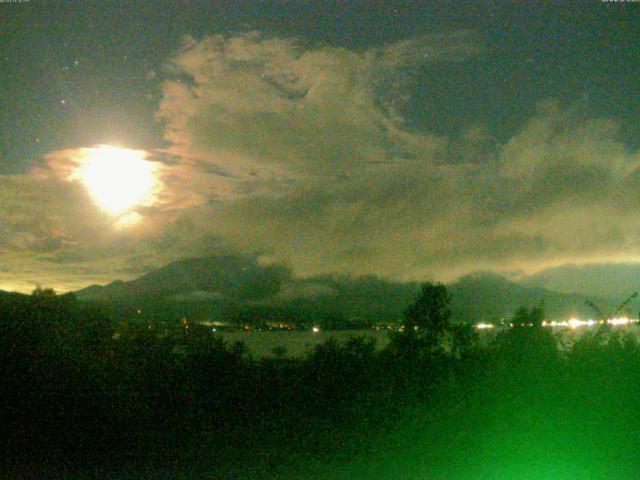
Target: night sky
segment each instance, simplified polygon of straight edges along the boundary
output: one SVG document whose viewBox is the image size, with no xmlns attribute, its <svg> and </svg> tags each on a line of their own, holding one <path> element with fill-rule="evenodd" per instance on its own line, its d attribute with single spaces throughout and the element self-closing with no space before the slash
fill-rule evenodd
<svg viewBox="0 0 640 480">
<path fill-rule="evenodd" d="M 41 284 L 62 291 L 134 277 L 176 259 L 232 252 L 258 256 L 262 262 L 284 263 L 297 274 L 372 274 L 395 280 L 451 279 L 475 270 L 491 270 L 517 276 L 565 265 L 640 262 L 640 43 L 640 3 L 595 1 L 520 7 L 501 2 L 241 2 L 115 1 L 47 2 L 0 2 L 0 289 L 28 291 Z"/>
</svg>

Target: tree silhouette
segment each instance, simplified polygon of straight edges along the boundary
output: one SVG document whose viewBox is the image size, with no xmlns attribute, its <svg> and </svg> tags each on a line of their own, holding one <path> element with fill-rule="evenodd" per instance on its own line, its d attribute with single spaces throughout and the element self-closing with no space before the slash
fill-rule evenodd
<svg viewBox="0 0 640 480">
<path fill-rule="evenodd" d="M 538 328 L 542 326 L 545 314 L 542 304 L 528 309 L 522 306 L 516 311 L 512 320 L 513 326 L 516 328 L 521 328 L 525 327 Z"/>
<path fill-rule="evenodd" d="M 532 308 L 520 307 L 515 313 L 511 320 L 512 327 L 501 333 L 496 337 L 495 341 L 501 354 L 502 359 L 507 360 L 513 368 L 524 368 L 530 371 L 539 370 L 551 362 L 556 361 L 559 353 L 556 340 L 551 329 L 543 328 L 542 324 L 545 317 L 543 306 L 541 304 Z"/>
<path fill-rule="evenodd" d="M 421 286 L 421 290 L 414 302 L 404 312 L 404 332 L 392 335 L 392 341 L 391 350 L 400 356 L 408 358 L 417 358 L 425 354 L 430 355 L 440 348 L 446 341 L 445 336 L 451 329 L 451 312 L 449 307 L 451 296 L 444 285 L 440 283 L 427 282 Z"/>
<path fill-rule="evenodd" d="M 421 290 L 414 303 L 407 308 L 404 313 L 405 321 L 405 330 L 410 331 L 422 331 L 424 335 L 435 339 L 450 327 L 451 312 L 450 307 L 451 296 L 444 285 L 440 283 L 427 282 L 422 285 Z"/>
</svg>

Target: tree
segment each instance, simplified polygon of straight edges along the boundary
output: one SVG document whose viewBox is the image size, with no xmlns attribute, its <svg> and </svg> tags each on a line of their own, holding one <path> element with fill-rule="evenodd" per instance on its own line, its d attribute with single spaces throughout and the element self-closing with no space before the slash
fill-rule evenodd
<svg viewBox="0 0 640 480">
<path fill-rule="evenodd" d="M 444 285 L 440 283 L 427 282 L 422 285 L 420 291 L 413 304 L 408 307 L 404 313 L 405 322 L 404 333 L 396 338 L 397 348 L 407 354 L 413 351 L 414 353 L 425 348 L 430 352 L 442 345 L 445 333 L 451 329 L 451 311 L 449 305 L 451 300 L 451 296 Z"/>
<path fill-rule="evenodd" d="M 539 369 L 546 365 L 545 361 L 555 361 L 558 355 L 557 343 L 552 331 L 542 326 L 545 315 L 542 303 L 541 305 L 532 308 L 520 307 L 515 313 L 511 321 L 512 327 L 501 333 L 494 339 L 503 359 L 508 359 L 514 368 L 521 368 L 524 362 L 528 370 Z"/>
<path fill-rule="evenodd" d="M 535 328 L 540 328 L 544 319 L 545 313 L 542 304 L 537 306 L 530 309 L 530 310 L 522 306 L 516 311 L 512 320 L 513 326 L 516 328 L 528 327 Z"/>
<path fill-rule="evenodd" d="M 451 296 L 444 285 L 440 283 L 427 282 L 422 285 L 421 290 L 414 303 L 407 308 L 404 313 L 405 321 L 405 329 L 411 331 L 422 330 L 425 335 L 437 337 L 450 327 L 451 310 L 449 306 L 451 301 Z"/>
<path fill-rule="evenodd" d="M 44 288 L 39 285 L 32 291 L 32 297 L 35 299 L 40 299 L 45 301 L 48 300 L 54 300 L 57 296 L 55 290 L 51 288 Z"/>
</svg>

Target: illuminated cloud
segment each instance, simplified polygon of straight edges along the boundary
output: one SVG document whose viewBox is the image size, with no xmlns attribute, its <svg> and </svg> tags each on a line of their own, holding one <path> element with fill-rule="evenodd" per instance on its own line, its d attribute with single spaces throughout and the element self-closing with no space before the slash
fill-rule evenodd
<svg viewBox="0 0 640 480">
<path fill-rule="evenodd" d="M 4 205 L 0 212 L 0 261 L 5 267 L 0 273 L 0 289 L 29 291 L 36 285 L 52 286 L 59 290 L 77 289 L 89 283 L 103 282 L 122 277 L 131 277 L 137 259 L 145 258 L 145 268 L 160 266 L 171 259 L 172 252 L 158 252 L 147 243 L 158 234 L 158 226 L 171 220 L 171 215 L 163 210 L 164 195 L 159 194 L 153 207 L 142 202 L 133 210 L 115 214 L 97 206 L 90 192 L 77 176 L 78 170 L 95 149 L 91 148 L 79 148 L 52 152 L 46 156 L 43 163 L 26 174 L 0 175 L 0 204 Z M 158 167 L 158 172 L 165 172 L 165 168 Z M 137 269 L 138 274 L 145 269 Z"/>
<path fill-rule="evenodd" d="M 323 273 L 375 274 L 395 279 L 448 279 L 479 269 L 531 271 L 568 262 L 629 261 L 637 251 L 640 174 L 640 154 L 623 143 L 615 120 L 591 117 L 578 105 L 545 100 L 515 134 L 499 144 L 487 125 L 461 125 L 462 134 L 445 135 L 418 129 L 402 116 L 412 101 L 410 93 L 421 72 L 444 62 L 464 62 L 484 55 L 477 38 L 468 33 L 424 36 L 377 48 L 357 50 L 312 45 L 290 39 L 252 33 L 234 36 L 188 37 L 158 75 L 162 94 L 157 113 L 169 145 L 162 152 L 145 152 L 146 158 L 158 165 L 162 186 L 153 199 L 115 218 L 97 207 L 80 183 L 72 180 L 78 148 L 49 153 L 42 166 L 25 175 L 0 175 L 1 260 L 8 272 L 0 272 L 0 289 L 12 282 L 23 287 L 38 282 L 65 289 L 134 276 L 178 258 L 232 251 L 259 254 L 265 262 L 284 262 L 299 276 Z"/>
<path fill-rule="evenodd" d="M 578 106 L 562 106 L 551 100 L 541 103 L 536 114 L 507 143 L 497 144 L 483 128 L 471 124 L 464 135 L 452 139 L 407 128 L 389 96 L 410 83 L 413 68 L 428 68 L 431 62 L 464 61 L 481 53 L 474 38 L 466 34 L 428 36 L 366 51 L 301 46 L 298 42 L 254 34 L 233 37 L 186 38 L 182 49 L 169 64 L 158 116 L 165 122 L 171 152 L 183 159 L 185 179 L 194 179 L 192 191 L 200 197 L 200 208 L 190 210 L 190 221 L 198 230 L 215 233 L 243 250 L 263 252 L 267 258 L 288 262 L 299 273 L 371 273 L 398 278 L 447 278 L 479 268 L 530 270 L 576 258 L 593 259 L 611 258 L 632 247 L 638 231 L 634 221 L 639 156 L 620 141 L 613 120 L 586 117 Z"/>
</svg>

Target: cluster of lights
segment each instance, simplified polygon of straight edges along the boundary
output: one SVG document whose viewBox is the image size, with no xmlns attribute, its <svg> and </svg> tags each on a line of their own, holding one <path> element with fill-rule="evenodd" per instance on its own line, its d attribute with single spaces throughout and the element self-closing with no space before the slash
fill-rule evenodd
<svg viewBox="0 0 640 480">
<path fill-rule="evenodd" d="M 395 324 L 388 324 L 386 325 L 375 325 L 374 324 L 373 329 L 377 331 L 383 330 L 387 330 L 392 331 L 396 329 L 397 328 Z"/>
<path fill-rule="evenodd" d="M 494 324 L 488 323 L 479 323 L 475 325 L 475 328 L 480 329 L 492 329 L 494 328 Z"/>
<path fill-rule="evenodd" d="M 567 327 L 573 329 L 586 326 L 590 327 L 598 324 L 602 324 L 606 323 L 612 326 L 624 326 L 636 323 L 638 323 L 640 320 L 636 319 L 631 319 L 627 317 L 617 317 L 609 319 L 605 322 L 604 320 L 597 321 L 592 319 L 584 320 L 573 318 L 563 321 L 542 321 L 542 327 Z M 475 323 L 475 328 L 480 330 L 487 329 L 491 329 L 495 327 L 495 325 L 490 323 Z M 508 327 L 513 327 L 514 323 L 510 323 Z"/>
<path fill-rule="evenodd" d="M 566 321 L 556 322 L 555 321 L 549 322 L 543 322 L 543 326 L 558 327 L 568 327 L 572 329 L 587 326 L 593 326 L 599 324 L 607 324 L 613 326 L 624 326 L 635 323 L 638 323 L 639 319 L 631 319 L 627 317 L 615 317 L 605 321 L 603 320 L 597 321 L 592 319 L 586 320 L 581 320 L 576 318 L 572 318 Z"/>
<path fill-rule="evenodd" d="M 267 330 L 285 330 L 289 331 L 295 329 L 290 325 L 282 323 L 278 323 L 280 324 L 268 324 L 267 326 Z"/>
</svg>

